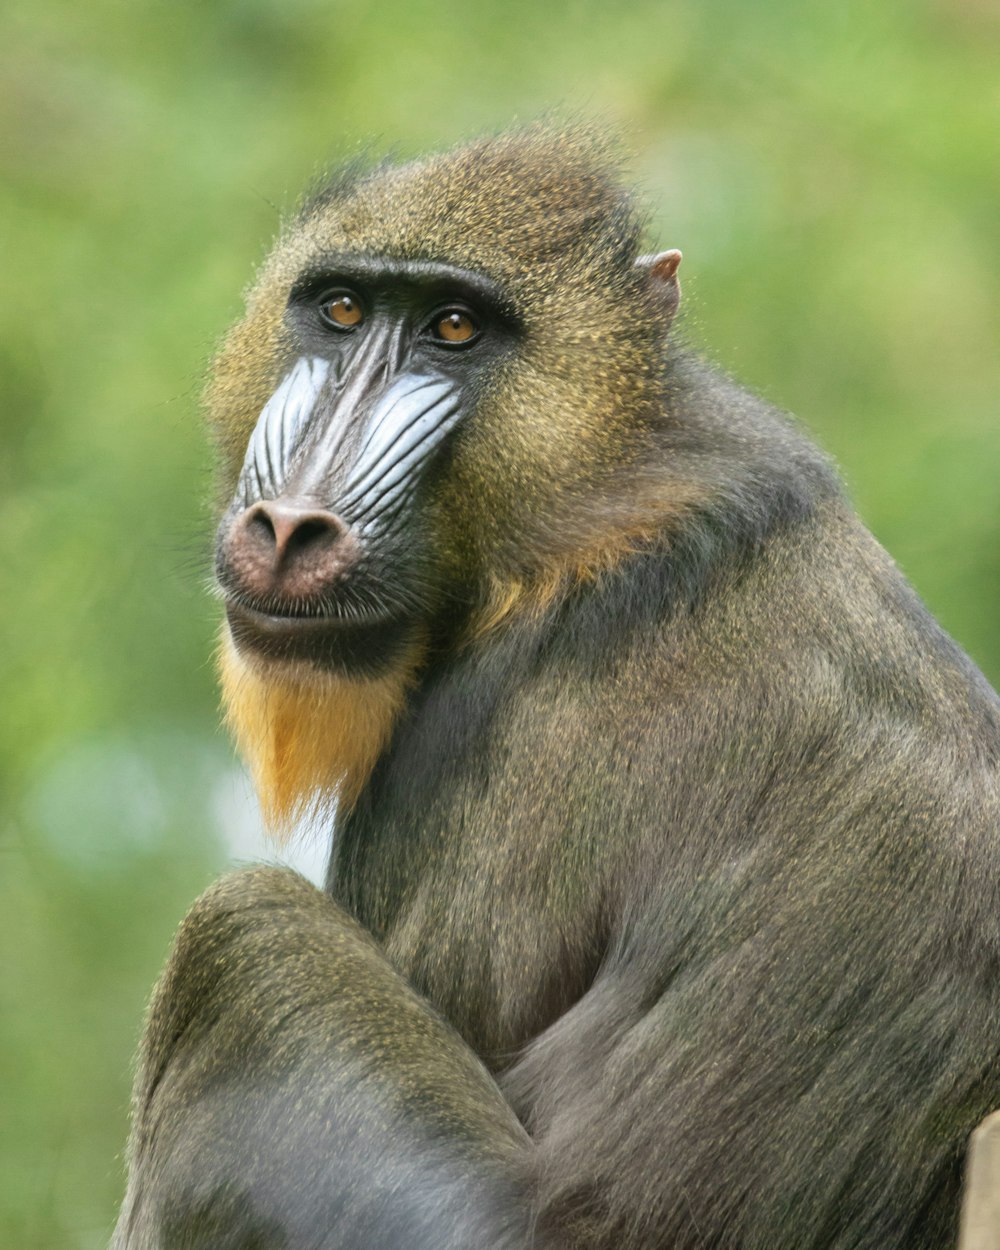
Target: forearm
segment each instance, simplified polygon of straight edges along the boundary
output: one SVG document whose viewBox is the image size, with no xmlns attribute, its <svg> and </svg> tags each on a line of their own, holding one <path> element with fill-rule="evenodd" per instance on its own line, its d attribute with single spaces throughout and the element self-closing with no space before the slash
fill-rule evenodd
<svg viewBox="0 0 1000 1250">
<path fill-rule="evenodd" d="M 526 1244 L 531 1217 L 533 1146 L 487 1072 L 464 1043 L 397 974 L 368 935 L 323 893 L 287 871 L 255 870 L 226 878 L 201 898 L 183 924 L 150 1009 L 135 1095 L 129 1190 L 114 1244 L 115 1250 L 236 1245 L 341 1247 L 385 1244 L 411 1247 L 518 1246 Z"/>
</svg>

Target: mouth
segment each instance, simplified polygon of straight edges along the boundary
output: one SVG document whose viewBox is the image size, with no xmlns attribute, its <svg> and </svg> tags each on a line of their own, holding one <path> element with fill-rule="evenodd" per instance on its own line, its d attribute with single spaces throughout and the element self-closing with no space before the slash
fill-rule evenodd
<svg viewBox="0 0 1000 1250">
<path fill-rule="evenodd" d="M 379 672 L 388 664 L 408 634 L 408 622 L 403 619 L 370 611 L 327 613 L 265 610 L 226 595 L 226 614 L 232 638 L 238 650 L 266 660 L 310 663 L 319 668 L 361 675 Z"/>
</svg>

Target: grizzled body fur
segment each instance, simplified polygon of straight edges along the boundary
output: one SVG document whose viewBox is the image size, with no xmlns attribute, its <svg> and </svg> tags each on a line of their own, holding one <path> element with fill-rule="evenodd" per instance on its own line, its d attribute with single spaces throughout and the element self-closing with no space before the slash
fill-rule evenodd
<svg viewBox="0 0 1000 1250">
<path fill-rule="evenodd" d="M 504 290 L 521 326 L 518 351 L 493 370 L 418 495 L 410 531 L 420 567 L 401 640 L 366 671 L 317 671 L 226 654 L 229 713 L 277 820 L 339 791 L 341 799 L 326 894 L 277 869 L 235 874 L 202 897 L 184 924 L 153 1003 L 137 1082 L 130 1185 L 115 1247 L 578 1247 L 590 1250 L 946 1250 L 954 1239 L 966 1136 L 1000 1101 L 1000 704 L 980 673 L 936 624 L 846 503 L 825 460 L 785 419 L 676 347 L 659 325 L 656 299 L 635 267 L 640 223 L 590 139 L 529 130 L 414 165 L 341 180 L 315 200 L 277 248 L 221 358 L 211 402 L 231 489 L 252 425 L 291 355 L 282 314 L 291 284 L 325 250 L 446 261 L 486 274 Z M 357 731 L 328 729 L 365 705 L 368 690 L 379 710 Z"/>
</svg>

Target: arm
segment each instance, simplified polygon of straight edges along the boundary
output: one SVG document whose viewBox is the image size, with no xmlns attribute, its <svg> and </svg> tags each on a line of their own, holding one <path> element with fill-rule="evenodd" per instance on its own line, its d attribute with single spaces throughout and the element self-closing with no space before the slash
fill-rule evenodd
<svg viewBox="0 0 1000 1250">
<path fill-rule="evenodd" d="M 112 1250 L 271 1248 L 380 1246 L 501 1247 L 527 1245 L 533 1146 L 480 1061 L 390 966 L 371 938 L 327 896 L 287 870 L 257 869 L 227 877 L 202 896 L 182 925 L 150 1008 L 135 1091 L 128 1191 Z"/>
</svg>

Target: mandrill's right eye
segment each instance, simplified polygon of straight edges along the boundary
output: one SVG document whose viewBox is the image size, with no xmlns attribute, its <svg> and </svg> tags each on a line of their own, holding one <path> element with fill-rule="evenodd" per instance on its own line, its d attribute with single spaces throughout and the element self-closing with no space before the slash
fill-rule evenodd
<svg viewBox="0 0 1000 1250">
<path fill-rule="evenodd" d="M 330 292 L 324 296 L 319 305 L 320 316 L 324 323 L 337 330 L 353 330 L 364 320 L 364 313 L 359 299 L 353 292 L 344 290 Z"/>
</svg>

